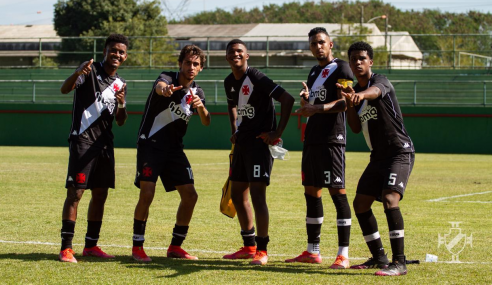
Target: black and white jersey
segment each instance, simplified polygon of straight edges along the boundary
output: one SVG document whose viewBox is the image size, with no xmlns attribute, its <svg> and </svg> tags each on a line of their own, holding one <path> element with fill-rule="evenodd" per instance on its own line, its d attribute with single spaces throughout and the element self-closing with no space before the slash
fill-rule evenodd
<svg viewBox="0 0 492 285">
<path fill-rule="evenodd" d="M 400 108 L 396 96 L 395 90 L 393 86 L 385 76 L 378 74 L 372 74 L 367 87 L 362 87 L 357 84 L 354 88 L 355 92 L 360 92 L 372 86 L 379 88 L 381 91 L 381 96 L 374 100 L 363 100 L 360 105 L 355 107 L 360 119 L 364 136 L 367 144 L 371 151 L 371 158 L 376 159 L 381 159 L 391 157 L 397 154 L 414 152 L 414 147 L 412 141 L 405 128 Z"/>
<path fill-rule="evenodd" d="M 241 79 L 236 80 L 232 72 L 224 81 L 224 85 L 228 103 L 230 105 L 236 106 L 237 112 L 237 119 L 236 124 L 237 128 L 236 139 L 236 144 L 248 144 L 263 132 L 268 132 L 276 130 L 276 120 L 275 109 L 273 99 L 277 100 L 286 91 L 267 77 L 266 75 L 254 68 L 249 67 Z"/>
<path fill-rule="evenodd" d="M 309 89 L 309 104 L 313 105 L 326 104 L 339 99 L 337 95 L 337 90 L 336 83 L 344 80 L 353 81 L 353 74 L 347 62 L 336 58 L 324 67 L 317 65 L 312 68 L 308 76 L 307 85 Z M 346 141 L 346 137 L 345 112 L 338 112 L 336 113 L 317 113 L 308 118 L 306 127 L 304 145 L 332 143 L 345 145 Z"/>
<path fill-rule="evenodd" d="M 154 147 L 163 149 L 176 148 L 183 148 L 183 138 L 187 130 L 188 123 L 194 111 L 190 104 L 192 99 L 190 90 L 201 99 L 205 106 L 205 98 L 203 90 L 193 81 L 189 88 L 184 88 L 174 92 L 170 97 L 165 97 L 157 94 L 155 89 L 158 83 L 162 81 L 169 85 L 179 86 L 178 76 L 179 72 L 162 72 L 156 80 L 147 100 L 143 116 L 138 133 L 138 144 L 151 143 Z"/>
<path fill-rule="evenodd" d="M 114 136 L 112 132 L 112 123 L 117 110 L 117 102 L 115 94 L 126 81 L 117 74 L 113 76 L 108 75 L 104 70 L 102 62 L 98 62 L 91 65 L 92 71 L 87 75 L 82 74 L 78 77 L 75 86 L 72 114 L 72 123 L 69 138 L 70 141 L 78 141 L 103 146 L 107 145 L 112 146 Z"/>
</svg>

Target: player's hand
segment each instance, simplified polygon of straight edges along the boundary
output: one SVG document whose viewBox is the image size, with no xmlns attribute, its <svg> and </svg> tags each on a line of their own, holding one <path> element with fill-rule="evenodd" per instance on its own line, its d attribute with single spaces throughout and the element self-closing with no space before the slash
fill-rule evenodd
<svg viewBox="0 0 492 285">
<path fill-rule="evenodd" d="M 126 84 L 125 82 L 117 92 L 116 90 L 115 96 L 119 104 L 124 104 L 125 102 L 125 98 L 126 94 L 125 93 Z"/>
<path fill-rule="evenodd" d="M 346 99 L 349 103 L 349 106 L 352 107 L 359 105 L 360 103 L 364 98 L 365 97 L 361 94 L 355 93 L 354 89 L 350 86 L 345 87 L 342 85 L 338 83 L 336 83 L 337 89 L 338 87 L 341 91 L 341 95 L 346 98 Z"/>
<path fill-rule="evenodd" d="M 175 88 L 174 84 L 170 84 L 172 85 L 167 85 L 163 87 L 162 88 L 162 95 L 165 97 L 170 97 L 174 92 L 179 90 L 183 88 L 183 86 L 176 86 Z"/>
<path fill-rule="evenodd" d="M 265 144 L 272 145 L 277 144 L 280 137 L 280 135 L 275 131 L 271 131 L 273 132 L 266 132 L 262 133 L 255 138 L 261 138 Z"/>
<path fill-rule="evenodd" d="M 309 89 L 305 82 L 302 82 L 303 88 L 300 92 L 300 97 L 306 101 L 310 100 L 309 99 Z"/>
<path fill-rule="evenodd" d="M 205 107 L 204 106 L 203 103 L 200 97 L 193 93 L 192 89 L 190 87 L 190 95 L 192 96 L 191 107 L 196 109 Z"/>
<path fill-rule="evenodd" d="M 309 117 L 313 115 L 318 112 L 318 108 L 314 105 L 313 105 L 306 103 L 300 108 L 295 111 L 295 113 L 298 113 L 305 117 Z"/>
<path fill-rule="evenodd" d="M 88 75 L 91 71 L 91 66 L 93 62 L 93 59 L 90 60 L 85 62 L 84 62 L 76 69 L 75 73 L 78 76 L 83 75 L 81 74 Z"/>
</svg>

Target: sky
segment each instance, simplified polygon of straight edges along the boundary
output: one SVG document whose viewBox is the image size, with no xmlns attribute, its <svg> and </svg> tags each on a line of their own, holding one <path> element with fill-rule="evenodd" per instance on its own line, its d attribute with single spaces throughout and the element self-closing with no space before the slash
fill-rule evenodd
<svg viewBox="0 0 492 285">
<path fill-rule="evenodd" d="M 53 17 L 54 5 L 58 0 L 0 0 L 0 25 L 53 24 Z M 466 1 L 458 0 L 383 0 L 383 2 L 388 3 L 402 10 L 412 10 L 421 11 L 424 9 L 438 9 L 443 12 L 465 13 L 471 10 L 488 13 L 492 13 L 492 0 L 470 0 Z M 307 0 L 255 0 L 257 1 L 246 0 L 161 0 L 166 2 L 168 7 L 172 11 L 177 11 L 178 7 L 178 3 L 188 2 L 186 9 L 181 15 L 190 15 L 206 11 L 212 11 L 218 8 L 231 12 L 234 7 L 244 8 L 249 10 L 255 7 L 261 7 L 268 4 L 275 4 L 279 5 L 290 2 L 304 2 Z M 319 3 L 319 0 L 314 1 Z"/>
</svg>

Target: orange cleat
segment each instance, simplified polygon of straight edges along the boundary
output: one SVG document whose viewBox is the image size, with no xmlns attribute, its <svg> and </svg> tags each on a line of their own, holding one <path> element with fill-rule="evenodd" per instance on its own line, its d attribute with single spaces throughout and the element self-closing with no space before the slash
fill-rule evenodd
<svg viewBox="0 0 492 285">
<path fill-rule="evenodd" d="M 256 252 L 256 246 L 243 246 L 245 247 L 241 247 L 240 250 L 234 253 L 225 255 L 222 257 L 225 259 L 251 259 L 255 256 Z"/>
<path fill-rule="evenodd" d="M 322 262 L 322 258 L 320 254 L 314 254 L 307 252 L 309 251 L 304 251 L 302 254 L 294 258 L 285 260 L 285 262 L 290 263 L 295 262 L 308 263 L 312 263 L 321 264 Z"/>
<path fill-rule="evenodd" d="M 267 263 L 268 259 L 267 251 L 266 251 L 258 250 L 260 251 L 256 251 L 256 253 L 253 259 L 250 263 L 250 264 L 255 265 L 264 265 Z"/>
<path fill-rule="evenodd" d="M 84 248 L 83 252 L 83 256 L 90 256 L 97 257 L 105 259 L 113 258 L 116 256 L 110 255 L 101 250 L 101 248 L 97 246 L 93 246 L 95 247 L 88 248 Z"/>
<path fill-rule="evenodd" d="M 184 250 L 179 246 L 170 245 L 168 248 L 167 253 L 167 257 L 170 258 L 176 258 L 194 260 L 198 260 L 198 257 L 190 255 Z"/>
<path fill-rule="evenodd" d="M 71 248 L 67 248 L 64 250 L 60 251 L 59 257 L 59 261 L 63 262 L 76 263 L 78 262 L 74 256 L 75 253 L 74 252 Z"/>
<path fill-rule="evenodd" d="M 349 263 L 349 259 L 348 259 L 341 255 L 338 255 L 336 258 L 335 262 L 329 267 L 332 269 L 346 269 L 350 267 Z"/>
</svg>

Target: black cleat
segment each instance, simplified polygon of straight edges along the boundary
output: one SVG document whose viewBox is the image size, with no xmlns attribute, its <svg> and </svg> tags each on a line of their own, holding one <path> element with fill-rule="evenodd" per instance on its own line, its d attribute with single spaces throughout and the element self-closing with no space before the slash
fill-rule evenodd
<svg viewBox="0 0 492 285">
<path fill-rule="evenodd" d="M 388 267 L 389 261 L 386 255 L 376 258 L 370 257 L 367 261 L 363 263 L 358 265 L 354 265 L 349 268 L 353 269 L 372 269 L 374 268 L 383 269 Z"/>
<path fill-rule="evenodd" d="M 406 262 L 401 263 L 397 261 L 394 261 L 388 265 L 388 267 L 376 272 L 375 275 L 382 276 L 395 276 L 406 275 L 407 273 L 407 269 L 405 263 Z"/>
</svg>

